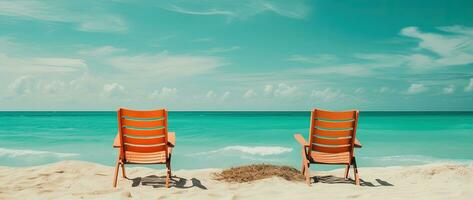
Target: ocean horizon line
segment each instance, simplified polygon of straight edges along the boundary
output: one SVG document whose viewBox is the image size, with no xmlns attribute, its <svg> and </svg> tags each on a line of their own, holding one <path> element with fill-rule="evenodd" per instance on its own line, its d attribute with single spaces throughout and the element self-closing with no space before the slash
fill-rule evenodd
<svg viewBox="0 0 473 200">
<path fill-rule="evenodd" d="M 387 113 L 385 112 L 400 113 L 428 113 L 440 112 L 445 113 L 468 113 L 473 112 L 473 110 L 358 110 L 361 112 L 382 113 L 380 112 Z M 310 110 L 168 110 L 170 112 L 310 112 Z M 0 110 L 0 112 L 55 112 L 115 112 L 118 110 Z M 148 109 L 136 109 L 139 110 L 146 110 Z M 343 110 L 336 110 L 339 111 L 345 111 Z M 150 111 L 154 109 L 149 109 Z"/>
</svg>

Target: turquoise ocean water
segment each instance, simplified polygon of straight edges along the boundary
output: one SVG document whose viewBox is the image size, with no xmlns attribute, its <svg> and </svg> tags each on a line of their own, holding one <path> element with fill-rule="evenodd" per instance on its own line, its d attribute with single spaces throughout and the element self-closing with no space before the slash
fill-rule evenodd
<svg viewBox="0 0 473 200">
<path fill-rule="evenodd" d="M 310 112 L 169 112 L 169 131 L 176 131 L 177 146 L 173 153 L 173 169 L 219 168 L 252 163 L 269 163 L 290 165 L 299 168 L 300 158 L 300 147 L 292 137 L 295 132 L 301 133 L 307 138 Z M 357 160 L 361 167 L 425 164 L 437 162 L 473 162 L 473 112 L 361 112 L 357 137 L 365 147 L 356 150 Z M 83 160 L 113 166 L 117 156 L 117 150 L 111 147 L 117 131 L 116 112 L 0 112 L 0 166 L 30 166 L 56 162 L 62 160 Z"/>
</svg>

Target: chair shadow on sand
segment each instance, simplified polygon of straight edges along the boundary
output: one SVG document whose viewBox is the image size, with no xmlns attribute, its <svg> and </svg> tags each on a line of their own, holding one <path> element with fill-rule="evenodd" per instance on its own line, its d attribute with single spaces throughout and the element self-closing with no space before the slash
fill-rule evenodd
<svg viewBox="0 0 473 200">
<path fill-rule="evenodd" d="M 352 178 L 346 179 L 342 177 L 336 177 L 331 175 L 327 175 L 325 176 L 315 176 L 310 178 L 313 179 L 314 179 L 316 184 L 317 183 L 336 184 L 355 184 L 355 182 Z M 394 185 L 386 181 L 384 181 L 380 179 L 375 179 L 375 181 L 379 184 L 375 185 L 371 182 L 366 181 L 362 179 L 360 179 L 360 186 L 376 187 L 387 186 L 394 186 Z"/>
<path fill-rule="evenodd" d="M 140 184 L 144 186 L 151 186 L 154 188 L 165 188 L 165 182 L 166 176 L 162 176 L 150 175 L 149 176 L 132 178 L 128 180 L 133 180 L 132 187 L 136 187 L 140 185 Z M 190 188 L 195 187 L 199 188 L 203 190 L 207 190 L 207 187 L 203 185 L 202 184 L 200 180 L 196 178 L 192 178 L 190 179 L 191 185 L 186 186 L 186 185 L 189 180 L 181 177 L 173 176 L 172 176 L 170 180 L 170 187 L 173 187 L 182 189 L 186 189 Z"/>
</svg>

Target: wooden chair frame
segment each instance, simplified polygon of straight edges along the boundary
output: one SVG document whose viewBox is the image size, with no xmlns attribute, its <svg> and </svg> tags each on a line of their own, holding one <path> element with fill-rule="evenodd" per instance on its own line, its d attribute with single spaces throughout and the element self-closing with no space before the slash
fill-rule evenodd
<svg viewBox="0 0 473 200">
<path fill-rule="evenodd" d="M 311 113 L 311 119 L 309 135 L 309 143 L 303 138 L 301 134 L 296 133 L 294 136 L 296 140 L 302 147 L 302 161 L 301 172 L 306 178 L 306 184 L 311 185 L 309 168 L 311 164 L 323 164 L 346 165 L 344 177 L 348 179 L 350 166 L 354 167 L 355 182 L 356 186 L 360 184 L 356 160 L 354 153 L 354 148 L 361 148 L 361 144 L 356 138 L 356 132 L 358 121 L 359 112 L 355 110 L 349 111 L 343 111 L 337 112 L 314 109 Z M 350 130 L 341 129 L 348 127 L 353 128 Z M 323 121 L 325 119 L 331 121 Z M 351 119 L 347 121 L 343 121 L 343 120 Z"/>
<path fill-rule="evenodd" d="M 119 169 L 121 166 L 122 172 L 122 177 L 126 179 L 125 164 L 165 164 L 167 171 L 165 183 L 165 187 L 169 188 L 170 180 L 172 175 L 171 170 L 171 160 L 172 150 L 175 145 L 175 133 L 167 131 L 167 109 L 156 110 L 140 111 L 121 108 L 117 111 L 118 123 L 118 132 L 113 145 L 114 148 L 119 148 L 115 170 L 113 183 L 113 187 L 116 187 Z M 152 129 L 157 127 L 163 127 L 159 129 Z M 132 127 L 136 129 L 131 129 Z"/>
</svg>

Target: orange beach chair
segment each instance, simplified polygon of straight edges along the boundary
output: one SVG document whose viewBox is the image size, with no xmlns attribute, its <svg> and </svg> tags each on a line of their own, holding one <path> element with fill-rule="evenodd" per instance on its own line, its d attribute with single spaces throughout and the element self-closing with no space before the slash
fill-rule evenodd
<svg viewBox="0 0 473 200">
<path fill-rule="evenodd" d="M 124 164 L 165 164 L 167 169 L 167 174 L 165 182 L 166 187 L 169 187 L 169 185 L 171 174 L 171 154 L 172 150 L 175 145 L 175 132 L 168 132 L 167 119 L 167 112 L 165 109 L 146 111 L 131 110 L 120 108 L 118 111 L 118 132 L 113 145 L 115 148 L 119 148 L 119 152 L 114 175 L 113 186 L 116 187 L 119 168 L 121 165 L 122 171 L 122 177 L 126 177 Z"/>
<path fill-rule="evenodd" d="M 345 172 L 345 178 L 347 180 L 350 166 L 351 164 L 354 168 L 355 182 L 356 186 L 360 184 L 355 156 L 354 153 L 354 147 L 361 147 L 361 144 L 355 139 L 359 112 L 355 110 L 351 111 L 345 111 L 337 112 L 314 109 L 311 113 L 311 118 L 308 144 L 300 134 L 295 134 L 294 136 L 298 143 L 302 144 L 302 173 L 306 178 L 306 182 L 310 185 L 310 179 L 309 170 L 310 164 L 331 164 L 346 165 Z"/>
</svg>

